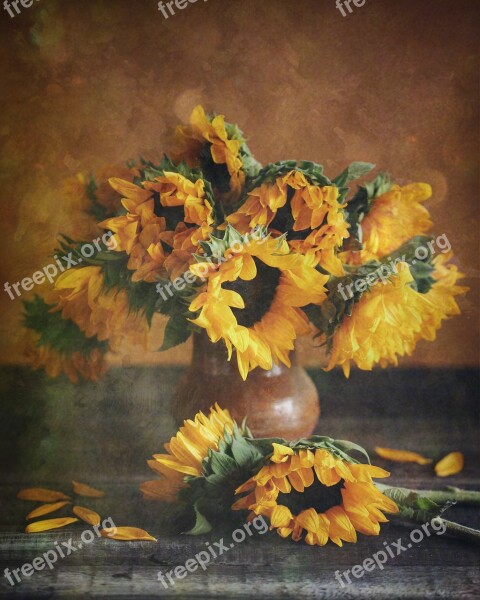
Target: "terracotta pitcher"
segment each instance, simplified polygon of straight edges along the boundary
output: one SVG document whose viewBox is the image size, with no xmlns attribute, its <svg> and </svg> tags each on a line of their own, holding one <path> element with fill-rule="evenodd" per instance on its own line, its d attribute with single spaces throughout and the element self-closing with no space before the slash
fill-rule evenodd
<svg viewBox="0 0 480 600">
<path fill-rule="evenodd" d="M 258 368 L 249 373 L 247 380 L 243 381 L 239 374 L 235 358 L 228 362 L 225 346 L 220 343 L 212 344 L 205 333 L 194 334 L 193 353 L 191 365 L 181 379 L 176 391 L 173 409 L 173 415 L 178 425 L 186 419 L 192 418 L 198 411 L 208 412 L 208 408 L 217 402 L 223 408 L 228 409 L 234 418 L 239 422 L 246 416 L 248 425 L 256 437 L 283 437 L 291 440 L 311 435 L 316 425 L 320 412 L 318 393 L 315 386 L 305 370 L 296 364 L 295 352 L 291 353 L 292 367 L 276 366 L 269 371 Z"/>
</svg>

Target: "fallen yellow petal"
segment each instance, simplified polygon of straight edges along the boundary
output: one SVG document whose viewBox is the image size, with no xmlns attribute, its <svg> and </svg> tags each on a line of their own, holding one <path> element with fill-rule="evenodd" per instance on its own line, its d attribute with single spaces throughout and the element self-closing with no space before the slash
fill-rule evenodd
<svg viewBox="0 0 480 600">
<path fill-rule="evenodd" d="M 82 520 L 89 524 L 93 526 L 99 525 L 101 521 L 101 518 L 99 514 L 92 510 L 84 507 L 78 506 L 74 506 L 72 510 L 74 514 Z"/>
<path fill-rule="evenodd" d="M 45 520 L 35 522 L 28 525 L 25 530 L 26 533 L 36 533 L 46 531 L 63 527 L 78 521 L 78 518 L 66 517 L 65 518 L 61 518 Z"/>
<path fill-rule="evenodd" d="M 419 454 L 414 452 L 394 449 L 381 447 L 375 447 L 375 451 L 377 455 L 385 459 L 397 462 L 413 462 L 422 465 L 428 464 L 432 462 L 432 459 L 426 458 Z"/>
<path fill-rule="evenodd" d="M 71 498 L 60 492 L 56 491 L 47 489 L 39 488 L 28 488 L 22 490 L 17 493 L 17 498 L 23 500 L 36 501 L 49 503 L 61 500 L 68 500 Z"/>
<path fill-rule="evenodd" d="M 447 455 L 438 462 L 435 466 L 435 471 L 437 476 L 441 477 L 445 477 L 456 474 L 462 471 L 464 466 L 464 455 L 460 452 L 452 452 Z"/>
<path fill-rule="evenodd" d="M 105 492 L 96 489 L 85 484 L 80 483 L 75 481 L 72 481 L 73 486 L 73 490 L 75 494 L 88 497 L 100 498 L 105 496 Z"/>
<path fill-rule="evenodd" d="M 37 508 L 32 511 L 26 516 L 26 520 L 45 515 L 58 510 L 71 502 L 65 501 L 61 501 L 61 502 L 45 504 Z"/>
<path fill-rule="evenodd" d="M 133 527 L 118 527 L 116 528 L 105 528 L 100 531 L 101 536 L 103 537 L 120 541 L 156 541 L 158 540 L 149 534 L 145 530 Z"/>
</svg>

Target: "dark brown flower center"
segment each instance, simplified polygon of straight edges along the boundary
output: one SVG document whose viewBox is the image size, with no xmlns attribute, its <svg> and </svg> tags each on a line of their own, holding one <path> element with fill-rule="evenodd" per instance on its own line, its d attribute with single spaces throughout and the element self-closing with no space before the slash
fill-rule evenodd
<svg viewBox="0 0 480 600">
<path fill-rule="evenodd" d="M 326 486 L 315 478 L 314 483 L 302 492 L 298 492 L 292 488 L 291 492 L 287 494 L 280 493 L 277 500 L 278 504 L 288 507 L 294 516 L 305 510 L 309 508 L 314 508 L 318 513 L 322 513 L 335 506 L 342 504 L 342 498 L 341 491 L 343 488 L 344 481 L 342 480 L 338 483 L 332 486 Z"/>
<path fill-rule="evenodd" d="M 270 309 L 277 289 L 281 274 L 280 270 L 276 268 L 270 267 L 257 258 L 253 258 L 257 269 L 257 275 L 253 280 L 247 281 L 239 279 L 233 282 L 228 282 L 221 285 L 225 289 L 232 290 L 240 294 L 244 301 L 245 305 L 245 309 L 239 309 L 233 308 L 232 310 L 239 325 L 246 327 L 251 327 L 260 320 Z"/>
</svg>

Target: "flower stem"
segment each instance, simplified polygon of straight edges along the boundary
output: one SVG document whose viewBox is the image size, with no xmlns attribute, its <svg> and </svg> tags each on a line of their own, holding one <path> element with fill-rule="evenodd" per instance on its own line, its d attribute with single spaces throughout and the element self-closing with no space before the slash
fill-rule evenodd
<svg viewBox="0 0 480 600">
<path fill-rule="evenodd" d="M 480 545 L 480 531 L 442 518 L 438 516 L 435 520 L 442 523 L 445 527 L 445 533 L 454 537 L 475 543 Z"/>
<path fill-rule="evenodd" d="M 480 491 L 464 490 L 453 486 L 449 486 L 444 490 L 414 490 L 420 495 L 428 498 L 436 503 L 441 504 L 451 501 L 455 501 L 459 504 L 472 505 L 480 505 Z"/>
<path fill-rule="evenodd" d="M 449 502 L 467 505 L 472 505 L 476 506 L 480 505 L 480 491 L 469 490 L 465 490 L 452 486 L 448 486 L 443 490 L 417 490 L 406 488 L 400 488 L 407 492 L 411 492 L 419 495 L 419 496 L 427 498 L 438 504 L 442 505 Z M 390 486 L 376 482 L 375 484 L 378 489 L 384 493 L 389 489 L 395 489 L 395 486 Z"/>
</svg>

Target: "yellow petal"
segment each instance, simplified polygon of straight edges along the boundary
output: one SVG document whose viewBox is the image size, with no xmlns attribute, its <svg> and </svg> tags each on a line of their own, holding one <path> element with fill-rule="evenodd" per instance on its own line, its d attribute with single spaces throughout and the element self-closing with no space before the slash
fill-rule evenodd
<svg viewBox="0 0 480 600">
<path fill-rule="evenodd" d="M 30 519 L 42 516 L 58 510 L 64 506 L 71 503 L 67 501 L 61 501 L 61 502 L 45 504 L 37 508 L 32 511 L 26 516 L 26 520 L 30 520 Z"/>
<path fill-rule="evenodd" d="M 62 500 L 68 500 L 71 498 L 60 492 L 46 489 L 42 488 L 27 488 L 17 493 L 17 498 L 23 500 L 46 502 L 48 503 L 57 501 Z"/>
<path fill-rule="evenodd" d="M 116 528 L 107 528 L 100 531 L 102 537 L 108 538 L 120 541 L 156 541 L 158 540 L 149 534 L 145 530 L 133 527 L 118 527 Z"/>
<path fill-rule="evenodd" d="M 78 518 L 66 517 L 64 518 L 60 518 L 45 520 L 38 521 L 30 524 L 26 527 L 25 532 L 28 533 L 36 533 L 60 528 L 68 525 L 78 521 Z"/>
<path fill-rule="evenodd" d="M 431 463 L 432 459 L 427 458 L 417 453 L 413 452 L 388 448 L 380 447 L 375 447 L 375 452 L 381 457 L 385 459 L 397 462 L 414 462 L 423 465 Z"/>
<path fill-rule="evenodd" d="M 292 448 L 280 444 L 274 443 L 272 444 L 274 452 L 272 458 L 271 456 L 271 461 L 277 463 L 281 463 L 286 461 L 289 455 L 293 455 L 294 453 Z"/>
<path fill-rule="evenodd" d="M 75 481 L 72 481 L 73 486 L 73 490 L 75 494 L 83 496 L 96 498 L 100 498 L 105 496 L 105 492 L 96 489 L 85 484 L 80 483 Z"/>
<path fill-rule="evenodd" d="M 101 518 L 99 514 L 92 510 L 84 507 L 78 506 L 74 506 L 72 510 L 74 514 L 82 520 L 89 524 L 93 526 L 99 525 L 101 521 Z"/>
<path fill-rule="evenodd" d="M 435 466 L 435 471 L 437 476 L 441 477 L 445 477 L 456 474 L 462 471 L 464 466 L 464 455 L 460 452 L 452 452 L 447 455 L 438 462 Z"/>
</svg>

